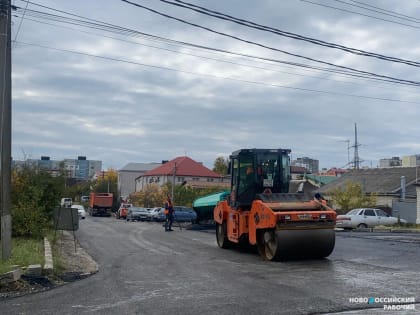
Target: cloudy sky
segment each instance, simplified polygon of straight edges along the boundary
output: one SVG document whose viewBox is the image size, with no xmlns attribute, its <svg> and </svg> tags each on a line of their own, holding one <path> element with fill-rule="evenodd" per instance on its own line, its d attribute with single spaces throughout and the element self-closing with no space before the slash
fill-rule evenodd
<svg viewBox="0 0 420 315">
<path fill-rule="evenodd" d="M 83 155 L 92 160 L 102 160 L 104 168 L 122 168 L 127 162 L 158 162 L 186 155 L 211 168 L 215 159 L 241 148 L 291 148 L 293 158 L 305 156 L 319 160 L 321 168 L 344 167 L 353 156 L 354 127 L 357 122 L 360 157 L 364 166 L 377 166 L 381 158 L 420 154 L 420 1 L 285 0 L 240 0 L 218 1 L 190 0 L 192 4 L 225 14 L 222 19 L 175 5 L 178 1 L 134 0 L 128 2 L 117 0 L 37 0 L 33 2 L 11 0 L 18 10 L 13 11 L 12 32 L 12 79 L 13 89 L 12 154 L 14 159 L 37 158 L 45 155 L 57 160 Z M 366 51 L 368 57 L 325 46 L 330 44 Z M 264 26 L 257 29 L 229 21 L 227 15 Z M 296 39 L 284 36 L 284 31 L 300 36 Z M 323 45 L 311 43 L 308 38 L 324 41 Z"/>
</svg>

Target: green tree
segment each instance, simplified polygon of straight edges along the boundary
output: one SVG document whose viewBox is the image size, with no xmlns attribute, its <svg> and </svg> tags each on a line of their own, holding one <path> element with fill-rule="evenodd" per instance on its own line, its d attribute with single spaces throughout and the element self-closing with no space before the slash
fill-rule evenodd
<svg viewBox="0 0 420 315">
<path fill-rule="evenodd" d="M 80 197 L 83 195 L 88 195 L 90 194 L 91 186 L 92 188 L 94 184 L 92 181 L 88 180 L 84 180 L 76 183 L 74 185 L 68 186 L 66 188 L 63 196 L 70 197 L 74 200 L 72 201 L 80 202 Z"/>
<path fill-rule="evenodd" d="M 354 208 L 365 207 L 372 207 L 376 205 L 376 194 L 372 193 L 368 194 L 363 193 L 361 184 L 355 183 L 356 182 L 346 181 L 344 190 L 337 188 L 330 192 L 334 202 L 337 207 L 344 212 L 346 212 Z"/>
<path fill-rule="evenodd" d="M 164 190 L 163 190 L 156 184 L 148 184 L 143 191 L 137 192 L 130 195 L 130 201 L 134 204 L 138 206 L 149 207 L 147 208 L 156 207 L 160 207 L 164 205 L 166 195 Z"/>
<path fill-rule="evenodd" d="M 229 159 L 221 156 L 219 157 L 217 157 L 214 163 L 213 171 L 221 175 L 226 175 L 228 172 L 229 163 Z"/>
<path fill-rule="evenodd" d="M 39 238 L 43 236 L 44 231 L 51 226 L 53 214 L 53 209 L 59 205 L 59 201 L 64 189 L 64 178 L 61 176 L 54 177 L 42 170 L 28 167 L 21 168 L 12 170 L 11 200 L 12 204 L 12 232 L 13 236 L 19 236 Z"/>
<path fill-rule="evenodd" d="M 109 192 L 112 193 L 117 194 L 118 190 L 118 174 L 116 170 L 112 169 L 107 169 L 109 170 L 105 171 L 103 176 L 102 177 L 98 177 L 96 181 L 93 184 L 93 191 L 96 192 L 101 193 L 105 193 Z"/>
</svg>

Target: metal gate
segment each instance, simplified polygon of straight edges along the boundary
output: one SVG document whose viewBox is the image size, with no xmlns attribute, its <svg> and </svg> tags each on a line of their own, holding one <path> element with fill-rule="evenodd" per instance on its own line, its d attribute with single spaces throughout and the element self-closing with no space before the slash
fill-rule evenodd
<svg viewBox="0 0 420 315">
<path fill-rule="evenodd" d="M 417 215 L 417 204 L 416 200 L 407 200 L 403 201 L 397 200 L 393 200 L 392 205 L 392 215 L 396 217 L 407 220 L 408 223 L 416 223 Z"/>
</svg>

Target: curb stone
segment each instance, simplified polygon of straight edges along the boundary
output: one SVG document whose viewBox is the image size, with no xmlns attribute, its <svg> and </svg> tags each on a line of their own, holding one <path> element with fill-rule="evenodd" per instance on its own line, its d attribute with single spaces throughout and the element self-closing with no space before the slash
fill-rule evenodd
<svg viewBox="0 0 420 315">
<path fill-rule="evenodd" d="M 388 233 L 420 233 L 420 229 L 410 229 L 392 228 L 356 228 L 348 231 L 353 232 L 369 232 Z M 335 231 L 341 232 L 342 230 L 344 233 L 345 229 L 341 228 L 335 228 Z"/>
<path fill-rule="evenodd" d="M 45 263 L 43 269 L 43 273 L 47 275 L 49 275 L 53 273 L 53 260 L 51 247 L 50 243 L 46 237 L 44 239 L 44 247 Z"/>
<path fill-rule="evenodd" d="M 0 275 L 0 284 L 6 283 L 5 284 L 12 282 L 15 282 L 19 280 L 23 274 L 23 270 L 21 268 L 17 268 L 17 269 L 10 271 Z"/>
</svg>

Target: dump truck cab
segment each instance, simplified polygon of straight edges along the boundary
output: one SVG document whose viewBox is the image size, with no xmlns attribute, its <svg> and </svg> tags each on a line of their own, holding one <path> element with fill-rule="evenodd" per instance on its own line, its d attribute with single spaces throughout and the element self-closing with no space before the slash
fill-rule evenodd
<svg viewBox="0 0 420 315">
<path fill-rule="evenodd" d="M 317 195 L 315 198 L 301 192 L 289 193 L 289 186 L 291 182 L 290 163 L 290 149 L 242 149 L 232 153 L 230 157 L 231 192 L 227 200 L 220 201 L 214 209 L 213 216 L 216 223 L 216 238 L 219 247 L 226 248 L 235 243 L 245 243 L 257 246 L 259 252 L 266 260 L 285 259 L 299 257 L 321 258 L 327 256 L 332 252 L 335 242 L 335 228 L 336 213 L 321 196 Z"/>
</svg>

